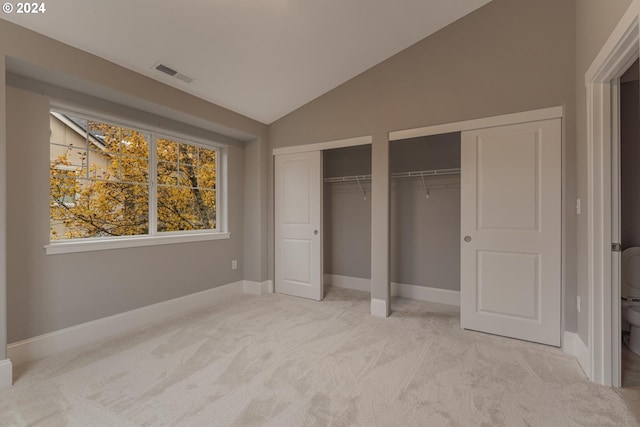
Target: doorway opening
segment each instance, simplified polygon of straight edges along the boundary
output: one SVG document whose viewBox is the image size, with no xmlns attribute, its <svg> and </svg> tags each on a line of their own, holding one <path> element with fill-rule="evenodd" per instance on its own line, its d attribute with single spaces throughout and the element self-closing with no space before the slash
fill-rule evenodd
<svg viewBox="0 0 640 427">
<path fill-rule="evenodd" d="M 371 144 L 323 150 L 323 160 L 323 278 L 325 300 L 369 300 L 371 291 L 371 266 L 372 194 L 371 190 L 372 148 Z"/>
<path fill-rule="evenodd" d="M 621 333 L 616 334 L 614 343 L 620 350 L 620 377 L 619 384 L 623 387 L 640 387 L 640 195 L 640 170 L 637 166 L 640 162 L 640 89 L 638 59 L 624 73 L 614 87 L 613 102 L 617 104 L 614 108 L 618 115 L 617 147 L 614 147 L 612 159 L 614 204 L 612 211 L 613 221 L 613 239 L 614 286 L 619 285 L 620 298 L 619 319 L 614 319 L 614 325 L 620 325 Z"/>
<path fill-rule="evenodd" d="M 459 306 L 460 296 L 460 211 L 461 131 L 391 141 L 390 149 L 390 252 L 391 292 L 392 298 L 392 312 L 403 311 L 410 298 L 420 299 Z"/>
<path fill-rule="evenodd" d="M 619 243 L 620 226 L 617 208 L 619 204 L 619 168 L 617 164 L 619 144 L 619 120 L 617 96 L 620 78 L 639 57 L 638 44 L 640 36 L 640 1 L 634 1 L 611 34 L 585 74 L 587 94 L 587 140 L 587 271 L 588 307 L 586 316 L 588 321 L 588 348 L 576 354 L 581 365 L 591 380 L 600 384 L 620 387 L 621 344 L 620 281 L 620 253 L 614 244 Z"/>
<path fill-rule="evenodd" d="M 325 283 L 332 277 L 350 277 L 341 274 L 356 274 L 363 277 L 354 278 L 358 285 L 368 284 L 361 290 L 371 292 L 370 278 L 371 260 L 371 200 L 372 140 L 371 135 L 347 139 L 274 149 L 274 292 L 319 301 L 325 298 Z M 332 199 L 333 191 L 326 191 L 334 184 L 350 184 L 351 188 L 342 187 L 338 193 L 344 193 L 346 201 Z M 348 252 L 346 262 L 341 264 L 343 258 L 334 262 L 334 250 L 344 255 L 346 251 L 355 251 L 355 256 Z M 345 231 L 348 235 L 347 245 L 341 245 L 345 238 L 340 231 Z M 325 245 L 328 257 L 326 261 L 328 267 L 325 271 Z M 358 197 L 366 201 L 356 206 Z M 368 250 L 364 243 L 369 240 Z M 347 215 L 353 212 L 359 215 Z M 337 283 L 328 283 L 329 287 Z M 356 229 L 356 233 L 348 234 Z"/>
</svg>

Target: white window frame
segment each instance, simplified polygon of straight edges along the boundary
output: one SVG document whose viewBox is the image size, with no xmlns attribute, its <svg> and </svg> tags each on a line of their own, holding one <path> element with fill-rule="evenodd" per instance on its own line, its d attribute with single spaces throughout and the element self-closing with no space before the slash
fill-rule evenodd
<svg viewBox="0 0 640 427">
<path fill-rule="evenodd" d="M 138 247 L 227 239 L 231 236 L 227 229 L 227 146 L 218 143 L 156 127 L 150 127 L 137 122 L 94 112 L 84 109 L 77 109 L 51 103 L 50 110 L 89 120 L 99 121 L 134 130 L 152 135 L 149 142 L 149 180 L 147 184 L 149 191 L 149 234 L 134 236 L 102 237 L 98 238 L 82 238 L 53 241 L 44 246 L 47 255 Z M 157 231 L 157 139 L 168 139 L 181 143 L 216 151 L 216 229 L 160 232 Z"/>
</svg>

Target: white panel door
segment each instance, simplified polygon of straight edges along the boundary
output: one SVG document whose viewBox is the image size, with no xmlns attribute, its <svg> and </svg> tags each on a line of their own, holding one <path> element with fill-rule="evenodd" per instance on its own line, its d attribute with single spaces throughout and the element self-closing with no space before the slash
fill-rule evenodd
<svg viewBox="0 0 640 427">
<path fill-rule="evenodd" d="M 462 132 L 461 187 L 461 324 L 463 328 L 556 346 L 560 346 L 561 322 L 561 119 L 542 121 Z"/>
<path fill-rule="evenodd" d="M 275 157 L 275 292 L 321 301 L 323 297 L 322 240 L 321 222 L 322 218 L 322 157 L 320 151 L 295 154 L 279 155 Z"/>
</svg>

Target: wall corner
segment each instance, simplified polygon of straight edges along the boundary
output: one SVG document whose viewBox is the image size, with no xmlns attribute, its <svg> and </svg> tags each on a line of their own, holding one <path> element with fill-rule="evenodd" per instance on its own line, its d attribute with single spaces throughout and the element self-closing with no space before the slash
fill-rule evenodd
<svg viewBox="0 0 640 427">
<path fill-rule="evenodd" d="M 372 298 L 371 301 L 371 312 L 370 312 L 372 316 L 385 318 L 389 316 L 388 304 L 386 300 Z"/>
<path fill-rule="evenodd" d="M 12 386 L 13 382 L 13 374 L 12 363 L 8 358 L 4 360 L 0 360 L 0 390 Z"/>
</svg>

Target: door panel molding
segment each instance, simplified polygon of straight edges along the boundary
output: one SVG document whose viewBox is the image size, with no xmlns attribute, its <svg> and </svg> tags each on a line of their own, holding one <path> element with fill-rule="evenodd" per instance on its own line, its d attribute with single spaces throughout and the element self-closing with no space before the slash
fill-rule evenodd
<svg viewBox="0 0 640 427">
<path fill-rule="evenodd" d="M 319 151 L 279 155 L 275 157 L 275 292 L 321 301 L 323 297 L 322 230 L 322 155 Z"/>
<path fill-rule="evenodd" d="M 562 206 L 561 119 L 551 119 L 542 121 L 524 123 L 462 132 L 461 223 L 461 296 L 461 327 L 559 347 L 561 343 L 562 247 Z"/>
</svg>

